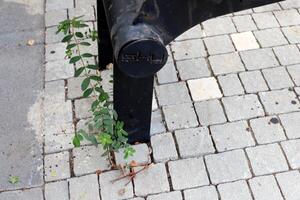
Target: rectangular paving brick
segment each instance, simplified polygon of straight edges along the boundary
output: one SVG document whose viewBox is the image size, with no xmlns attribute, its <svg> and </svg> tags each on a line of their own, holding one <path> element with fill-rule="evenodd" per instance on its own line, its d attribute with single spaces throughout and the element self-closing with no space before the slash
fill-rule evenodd
<svg viewBox="0 0 300 200">
<path fill-rule="evenodd" d="M 198 39 L 194 40 L 189 40 L 177 42 L 172 43 L 171 48 L 172 46 L 172 52 L 174 55 L 175 60 L 179 60 L 195 58 L 204 57 L 207 55 L 204 45 L 202 40 Z"/>
<path fill-rule="evenodd" d="M 73 2 L 72 0 L 63 0 L 65 1 L 57 0 L 48 0 L 46 3 L 46 10 L 47 12 L 53 10 L 61 10 L 65 9 L 72 8 L 74 7 Z"/>
<path fill-rule="evenodd" d="M 254 8 L 253 7 L 254 12 L 266 12 L 270 11 L 281 10 L 281 8 L 278 3 L 272 3 L 274 4 L 269 4 L 267 5 Z"/>
<path fill-rule="evenodd" d="M 46 27 L 55 26 L 59 25 L 59 22 L 64 21 L 66 18 L 67 20 L 67 10 L 52 10 L 54 11 L 49 11 L 45 13 L 45 23 Z M 57 27 L 54 28 L 57 29 Z"/>
<path fill-rule="evenodd" d="M 45 165 L 45 181 L 53 181 L 63 179 L 70 178 L 71 175 L 70 172 L 69 153 L 70 152 L 62 152 L 54 154 L 46 155 L 44 159 Z"/>
<path fill-rule="evenodd" d="M 153 112 L 152 113 L 151 126 L 150 131 L 150 135 L 154 135 L 160 133 L 162 133 L 166 131 L 166 128 L 162 118 L 162 111 L 159 109 Z"/>
<path fill-rule="evenodd" d="M 100 200 L 99 190 L 100 188 L 99 187 L 98 178 L 96 174 L 92 174 L 90 175 L 79 177 L 77 177 L 69 179 L 70 196 L 70 200 L 78 200 L 78 198 L 80 198 L 86 200 Z"/>
<path fill-rule="evenodd" d="M 232 21 L 229 17 L 224 17 L 222 18 L 217 18 L 208 20 L 203 23 L 204 32 L 205 32 L 207 36 L 219 35 L 224 34 L 232 33 L 236 32 L 235 26 L 234 25 Z"/>
<path fill-rule="evenodd" d="M 295 8 L 290 10 L 276 11 L 274 13 L 281 26 L 287 26 L 296 25 L 300 24 L 300 15 Z"/>
<path fill-rule="evenodd" d="M 272 28 L 280 27 L 280 26 L 277 21 L 275 17 L 272 12 L 269 12 L 265 13 L 256 13 L 252 15 L 253 18 L 256 23 L 256 24 L 259 29 L 263 29 Z"/>
<path fill-rule="evenodd" d="M 289 41 L 289 42 L 294 44 L 296 43 L 300 43 L 300 35 L 298 34 L 300 31 L 300 26 L 288 26 L 290 27 L 286 27 L 282 28 L 282 30 L 284 34 L 287 38 Z"/>
<path fill-rule="evenodd" d="M 56 60 L 58 61 L 48 62 L 46 63 L 45 68 L 45 80 L 47 81 L 51 81 L 55 80 L 64 79 L 70 78 L 74 76 L 74 66 L 68 63 L 68 61 L 64 60 Z"/>
<path fill-rule="evenodd" d="M 186 40 L 195 39 L 199 39 L 203 37 L 203 32 L 201 26 L 198 24 L 196 25 L 179 36 L 174 40 L 177 41 Z"/>
<path fill-rule="evenodd" d="M 251 16 L 249 15 L 242 15 L 240 16 L 234 16 L 232 19 L 238 31 L 241 32 L 257 30 L 257 28 Z"/>
<path fill-rule="evenodd" d="M 231 73 L 243 71 L 245 71 L 243 64 L 238 54 L 236 53 L 231 53 L 227 54 L 217 55 L 211 56 L 209 57 L 209 61 L 211 65 L 213 71 L 215 75 Z"/>
<path fill-rule="evenodd" d="M 185 190 L 184 189 L 184 194 L 185 200 L 218 200 L 218 194 L 216 189 L 215 186 L 207 186 L 203 187 L 193 189 Z"/>
<path fill-rule="evenodd" d="M 295 86 L 294 85 L 287 71 L 284 67 L 275 67 L 277 68 L 266 69 L 262 70 L 262 72 L 267 82 L 267 83 L 271 89 L 271 90 L 280 89 L 291 87 Z"/>
<path fill-rule="evenodd" d="M 288 66 L 287 69 L 289 73 L 292 78 L 293 82 L 298 86 L 300 86 L 300 65 L 291 65 L 293 66 Z"/>
<path fill-rule="evenodd" d="M 72 144 L 72 140 L 74 136 L 74 134 L 48 134 L 43 137 L 45 137 L 45 141 L 44 148 L 45 153 L 55 153 L 61 151 L 72 149 L 75 146 Z"/>
<path fill-rule="evenodd" d="M 222 199 L 223 200 L 252 200 L 251 194 L 248 186 L 246 182 L 247 181 L 236 181 L 238 182 L 226 183 L 218 185 L 218 190 Z"/>
<path fill-rule="evenodd" d="M 173 62 L 168 62 L 161 70 L 157 72 L 157 79 L 159 84 L 164 84 L 177 82 L 178 81 L 177 72 L 175 68 L 175 66 Z"/>
<path fill-rule="evenodd" d="M 234 44 L 237 51 L 244 51 L 248 50 L 257 49 L 260 47 L 256 40 L 256 39 L 251 31 L 249 31 L 247 32 L 237 33 L 231 34 L 231 38 Z"/>
<path fill-rule="evenodd" d="M 190 80 L 187 82 L 190 90 L 193 101 L 200 101 L 218 98 L 222 98 L 222 94 L 220 90 L 217 82 L 215 78 L 213 77 L 208 77 L 210 78 L 206 78 Z"/>
<path fill-rule="evenodd" d="M 180 76 L 181 80 L 195 79 L 198 78 L 207 77 L 211 75 L 211 73 L 208 67 L 208 65 L 207 61 L 203 58 L 197 58 L 195 59 L 179 61 L 176 62 L 178 71 Z"/>
<path fill-rule="evenodd" d="M 238 77 L 237 74 L 227 74 L 229 75 L 224 75 L 218 76 L 218 80 L 223 92 L 224 96 L 230 96 L 244 94 L 244 90 Z"/>
<path fill-rule="evenodd" d="M 32 189 L 25 190 L 9 191 L 0 193 L 0 199 L 3 200 L 23 200 L 27 199 L 34 200 L 42 200 L 43 198 L 43 193 L 41 188 L 34 188 Z"/>
<path fill-rule="evenodd" d="M 69 200 L 69 195 L 68 182 L 66 181 L 60 181 L 58 182 L 54 182 L 45 184 L 45 199 L 48 200 Z"/>
<path fill-rule="evenodd" d="M 262 91 L 267 91 L 268 89 L 268 87 L 264 78 L 259 70 L 255 71 L 240 72 L 239 76 L 246 92 L 247 93 L 256 93 Z"/>
<path fill-rule="evenodd" d="M 287 41 L 282 33 L 279 28 L 274 28 L 272 29 L 268 29 L 256 31 L 255 30 L 254 34 L 257 39 L 259 43 L 263 48 L 268 47 L 278 46 L 288 44 L 288 41 Z"/>
<path fill-rule="evenodd" d="M 182 200 L 182 196 L 180 191 L 173 191 L 175 192 L 163 193 L 156 195 L 151 195 L 147 197 L 147 200 Z"/>
<path fill-rule="evenodd" d="M 282 46 L 274 48 L 274 51 L 279 60 L 279 62 L 283 65 L 289 65 L 296 64 L 300 63 L 300 53 L 298 48 L 294 45 L 285 45 L 287 46 Z"/>
<path fill-rule="evenodd" d="M 115 159 L 117 164 L 125 165 L 134 161 L 138 164 L 141 165 L 143 165 L 151 162 L 150 153 L 147 144 L 136 144 L 138 145 L 133 145 L 131 146 L 135 151 L 134 155 L 130 157 L 127 159 L 124 158 L 124 153 L 123 149 L 120 149 L 120 151 L 115 153 Z"/>
<path fill-rule="evenodd" d="M 283 194 L 286 200 L 295 200 L 299 199 L 300 193 L 300 189 L 299 191 L 300 185 L 300 176 L 299 171 L 289 171 L 291 172 L 279 173 L 281 174 L 276 174 L 276 178 Z"/>
<path fill-rule="evenodd" d="M 282 142 L 281 144 L 290 165 L 292 169 L 296 169 L 300 168 L 300 153 L 299 155 L 300 149 L 300 141 L 299 139 L 297 140 L 290 140 Z"/>
<path fill-rule="evenodd" d="M 222 36 L 217 36 L 204 38 L 204 42 L 208 50 L 208 52 L 210 55 L 226 53 L 234 52 L 235 50 L 235 49 L 229 36 L 227 35 L 220 35 Z"/>
<path fill-rule="evenodd" d="M 300 138 L 300 122 L 299 124 L 300 118 L 300 112 L 294 112 L 296 113 L 283 114 L 279 116 L 282 124 L 285 130 L 287 137 L 290 139 Z"/>
</svg>

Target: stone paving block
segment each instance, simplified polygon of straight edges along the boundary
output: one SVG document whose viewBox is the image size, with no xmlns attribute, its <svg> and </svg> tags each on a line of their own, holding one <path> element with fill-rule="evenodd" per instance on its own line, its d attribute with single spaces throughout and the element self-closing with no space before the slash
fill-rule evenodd
<svg viewBox="0 0 300 200">
<path fill-rule="evenodd" d="M 281 9 L 278 3 L 272 3 L 274 4 L 269 4 L 267 5 L 254 8 L 253 7 L 254 12 L 258 12 L 256 13 L 262 12 L 266 12 L 270 11 L 281 10 Z"/>
<path fill-rule="evenodd" d="M 250 31 L 251 32 L 247 32 L 231 34 L 231 37 L 233 42 L 235 46 L 238 51 L 243 51 L 247 50 L 258 49 L 259 47 L 259 45 L 256 40 L 252 32 Z"/>
<path fill-rule="evenodd" d="M 45 47 L 45 58 L 46 62 L 58 60 L 64 60 L 65 56 L 66 43 L 56 43 L 54 44 L 47 44 Z M 65 61 L 67 62 L 66 59 Z"/>
<path fill-rule="evenodd" d="M 239 76 L 242 82 L 245 89 L 246 93 L 255 93 L 268 90 L 268 87 L 260 71 L 246 71 L 248 72 L 243 72 L 239 74 Z"/>
<path fill-rule="evenodd" d="M 239 122 L 227 123 L 223 125 L 215 125 L 210 127 L 211 133 L 217 149 L 220 152 L 235 149 L 247 147 L 252 146 L 256 145 L 255 144 L 254 140 L 251 135 L 250 129 L 246 121 L 237 121 Z"/>
<path fill-rule="evenodd" d="M 57 10 L 61 10 L 65 9 L 72 8 L 74 7 L 73 2 L 73 0 L 63 0 L 65 1 L 57 0 L 48 0 L 46 3 L 46 11 L 49 12 L 47 11 Z"/>
<path fill-rule="evenodd" d="M 144 164 L 151 163 L 150 153 L 147 144 L 140 144 L 136 145 L 132 145 L 132 148 L 136 149 L 134 155 L 128 158 L 129 159 L 124 159 L 124 154 L 122 149 L 117 153 L 115 153 L 115 155 L 116 163 L 119 164 L 123 165 L 133 162 L 131 161 L 135 161 L 138 164 Z"/>
<path fill-rule="evenodd" d="M 280 26 L 277 21 L 275 17 L 272 12 L 268 12 L 264 13 L 256 13 L 252 15 L 253 18 L 258 28 L 260 29 L 275 28 L 280 27 Z"/>
<path fill-rule="evenodd" d="M 276 178 L 283 194 L 286 200 L 298 200 L 300 195 L 300 189 L 299 191 L 300 185 L 300 176 L 299 171 L 289 171 L 291 172 L 279 173 L 281 174 L 276 174 Z"/>
<path fill-rule="evenodd" d="M 194 127 L 198 126 L 198 123 L 196 115 L 192 104 L 182 104 L 178 105 L 174 105 L 168 106 L 163 107 L 163 111 L 165 118 L 168 130 L 172 130 L 186 128 Z"/>
<path fill-rule="evenodd" d="M 253 13 L 253 10 L 251 9 L 248 9 L 244 10 L 232 13 L 236 16 L 237 15 L 245 15 Z"/>
<path fill-rule="evenodd" d="M 41 188 L 34 188 L 32 189 L 25 190 L 9 191 L 0 193 L 0 199 L 3 200 L 38 200 L 42 200 L 43 198 L 43 193 Z"/>
<path fill-rule="evenodd" d="M 145 170 L 137 175 L 134 180 L 134 185 L 135 195 L 140 196 L 146 196 L 150 194 L 156 194 L 170 191 L 166 169 L 164 164 L 160 163 L 161 164 L 156 164 L 151 166 L 146 170 Z M 137 167 L 136 171 L 140 170 L 141 168 L 142 167 Z"/>
<path fill-rule="evenodd" d="M 282 28 L 282 30 L 284 34 L 287 38 L 289 42 L 294 44 L 296 43 L 300 43 L 300 33 L 299 35 L 300 30 L 300 26 L 288 26 L 290 27 L 286 27 Z"/>
<path fill-rule="evenodd" d="M 121 171 L 119 170 L 113 170 L 115 171 L 104 172 L 106 173 L 101 173 L 99 177 L 99 181 L 101 190 L 101 199 L 104 200 L 117 200 L 126 199 L 130 198 L 134 196 L 133 191 L 133 187 L 132 183 L 128 177 L 124 179 L 122 179 L 118 181 L 112 182 L 113 181 L 117 179 L 123 175 Z"/>
<path fill-rule="evenodd" d="M 201 125 L 211 125 L 216 124 L 223 123 L 227 121 L 224 111 L 221 104 L 219 100 L 211 100 L 207 101 L 199 102 L 195 103 L 195 108 Z"/>
<path fill-rule="evenodd" d="M 182 195 L 180 191 L 173 191 L 175 192 L 165 193 L 164 193 L 156 195 L 152 195 L 147 197 L 147 200 L 182 200 Z"/>
<path fill-rule="evenodd" d="M 178 83 L 168 84 L 160 85 L 155 88 L 157 93 L 158 101 L 160 106 L 170 105 L 186 103 L 192 102 L 189 96 L 188 89 L 185 82 L 180 82 Z"/>
<path fill-rule="evenodd" d="M 237 32 L 236 31 L 235 27 L 232 21 L 229 17 L 224 17 L 222 18 L 216 18 L 208 20 L 203 23 L 203 28 L 206 35 L 209 36 L 225 34 Z"/>
<path fill-rule="evenodd" d="M 236 181 L 238 182 L 227 183 L 218 185 L 218 190 L 222 199 L 223 200 L 252 200 L 251 194 L 248 186 L 246 182 L 247 181 Z"/>
<path fill-rule="evenodd" d="M 272 50 L 273 49 L 258 49 L 256 50 L 246 51 L 240 52 L 241 57 L 243 61 L 245 64 L 246 69 L 251 70 L 266 68 L 278 66 L 279 64 Z"/>
<path fill-rule="evenodd" d="M 279 22 L 281 26 L 285 26 L 298 25 L 300 24 L 300 16 L 296 9 L 293 9 L 289 10 L 275 11 L 274 14 Z"/>
<path fill-rule="evenodd" d="M 90 111 L 92 102 L 94 101 L 93 98 L 85 98 L 83 99 L 75 100 L 75 114 L 78 119 L 83 119 L 88 118 L 92 116 L 92 112 Z"/>
<path fill-rule="evenodd" d="M 59 25 L 60 22 L 66 20 L 67 18 L 67 10 L 52 10 L 54 11 L 49 11 L 45 13 L 45 25 L 46 27 L 55 26 Z M 56 27 L 55 27 L 56 29 L 58 28 Z"/>
<path fill-rule="evenodd" d="M 49 183 L 45 184 L 45 200 L 69 200 L 69 195 L 68 182 L 66 181 L 61 181 L 57 182 Z"/>
<path fill-rule="evenodd" d="M 163 134 L 159 134 L 151 137 L 151 144 L 153 153 L 153 157 L 155 162 L 165 162 L 170 160 L 174 160 L 178 158 L 178 156 L 174 140 L 172 134 L 173 133 L 165 133 Z"/>
<path fill-rule="evenodd" d="M 278 3 L 282 6 L 283 10 L 284 9 L 299 8 L 300 7 L 300 3 L 299 0 L 287 0 L 283 2 Z"/>
<path fill-rule="evenodd" d="M 45 80 L 47 81 L 51 81 L 55 80 L 64 79 L 70 78 L 74 76 L 74 66 L 70 64 L 69 64 L 67 60 L 58 60 L 51 62 L 47 62 L 45 68 Z"/>
<path fill-rule="evenodd" d="M 180 160 L 176 161 L 172 161 L 168 163 L 169 170 L 174 190 L 180 190 L 184 189 L 197 187 L 207 185 L 209 185 L 209 181 L 204 163 L 203 158 L 190 158 L 188 159 Z"/>
<path fill-rule="evenodd" d="M 218 80 L 222 89 L 224 96 L 228 96 L 244 94 L 244 90 L 238 77 L 237 74 L 226 74 L 228 75 L 224 75 L 218 76 Z"/>
<path fill-rule="evenodd" d="M 254 174 L 258 176 L 261 175 L 270 174 L 274 173 L 288 170 L 288 166 L 284 156 L 278 144 L 268 144 L 270 145 L 266 145 L 260 146 L 247 148 L 246 151 L 250 161 Z"/>
<path fill-rule="evenodd" d="M 289 87 L 293 87 L 294 85 L 289 75 L 284 67 L 278 67 L 276 68 L 266 69 L 262 70 L 262 72 L 269 86 L 272 90 L 279 89 L 287 88 Z"/>
<path fill-rule="evenodd" d="M 298 111 L 300 110 L 299 105 L 299 101 L 296 96 L 294 92 L 287 89 L 283 89 L 285 90 L 279 90 L 267 92 L 263 92 L 259 93 L 259 96 L 264 107 L 268 115 L 284 113 L 294 111 Z"/>
<path fill-rule="evenodd" d="M 292 79 L 297 86 L 300 86 L 300 65 L 295 65 L 291 66 L 288 66 L 287 69 L 292 78 Z"/>
<path fill-rule="evenodd" d="M 71 149 L 74 147 L 72 143 L 72 140 L 74 136 L 73 134 L 48 134 L 50 135 L 45 135 L 45 140 L 44 149 L 45 153 L 53 153 L 57 152 Z"/>
<path fill-rule="evenodd" d="M 228 152 L 211 155 L 207 155 L 205 158 L 211 182 L 214 184 L 222 183 L 231 181 L 235 181 L 241 179 L 246 179 L 251 177 L 251 174 L 245 154 L 243 150 L 233 150 L 235 151 L 230 151 Z"/>
<path fill-rule="evenodd" d="M 213 71 L 215 75 L 217 75 L 229 73 L 233 73 L 243 71 L 245 71 L 243 64 L 238 54 L 239 53 L 229 53 L 231 54 L 226 54 L 211 56 L 209 57 L 209 61 L 211 65 Z"/>
<path fill-rule="evenodd" d="M 74 148 L 73 151 L 74 173 L 76 176 L 85 175 L 83 174 L 93 173 L 97 171 L 97 170 L 101 170 L 102 171 L 110 169 L 110 165 L 108 159 L 107 161 L 107 157 L 101 155 L 105 152 L 104 151 L 101 146 L 97 147 L 93 146 L 83 146 L 85 147 Z"/>
<path fill-rule="evenodd" d="M 207 186 L 203 187 L 193 189 L 185 190 L 184 189 L 184 194 L 185 200 L 218 200 L 218 194 L 216 189 L 215 186 Z"/>
<path fill-rule="evenodd" d="M 286 139 L 283 129 L 280 124 L 279 119 L 275 116 L 269 116 L 271 117 L 266 117 L 250 120 L 250 124 L 254 133 L 256 140 L 259 144 L 263 144 L 281 141 Z"/>
<path fill-rule="evenodd" d="M 154 135 L 160 133 L 162 133 L 166 131 L 166 127 L 165 126 L 162 118 L 162 114 L 161 110 L 157 110 L 153 112 L 152 113 L 151 126 L 150 131 L 150 135 Z"/>
<path fill-rule="evenodd" d="M 188 80 L 188 83 L 187 81 L 190 90 L 193 101 L 200 101 L 218 98 L 222 98 L 222 94 L 218 86 L 218 84 L 215 78 L 214 77 L 210 77 L 208 78 L 196 79 L 192 80 Z"/>
<path fill-rule="evenodd" d="M 256 31 L 254 31 L 254 34 L 259 43 L 261 47 L 265 48 L 266 47 L 270 47 L 283 45 L 288 44 L 288 41 L 287 41 L 282 33 L 279 28 L 275 28 L 271 29 L 267 29 Z"/>
<path fill-rule="evenodd" d="M 227 35 L 220 35 L 222 36 L 217 36 L 204 38 L 204 41 L 210 55 L 226 53 L 234 52 L 235 50 L 235 49 L 229 36 Z"/>
<path fill-rule="evenodd" d="M 203 44 L 202 40 L 198 39 L 194 39 L 196 40 L 189 40 L 177 42 L 172 43 L 171 48 L 172 46 L 172 51 L 174 55 L 175 60 L 191 59 L 194 58 L 205 57 L 207 54 L 205 50 L 204 44 Z"/>
<path fill-rule="evenodd" d="M 297 95 L 300 96 L 300 87 L 296 87 L 294 88 Z"/>
<path fill-rule="evenodd" d="M 69 156 L 69 152 L 61 152 L 59 153 L 46 155 L 44 158 L 45 168 L 45 182 L 52 181 L 63 179 L 70 178 L 70 169 Z"/>
<path fill-rule="evenodd" d="M 206 127 L 199 127 L 201 128 L 196 128 L 180 130 L 175 131 L 175 135 L 179 150 L 179 153 L 182 158 L 197 157 L 212 153 L 216 152 L 215 151 L 209 131 Z"/>
<path fill-rule="evenodd" d="M 67 95 L 68 99 L 74 99 L 82 97 L 83 93 L 81 89 L 81 84 L 84 79 L 84 77 L 75 77 L 77 78 L 73 77 L 75 78 L 71 78 L 66 81 L 68 82 L 67 85 L 68 91 Z"/>
<path fill-rule="evenodd" d="M 199 39 L 203 37 L 203 32 L 200 25 L 198 25 L 200 24 L 196 25 L 192 28 L 188 30 L 175 39 L 175 41 L 187 40 L 192 39 Z"/>
<path fill-rule="evenodd" d="M 283 65 L 289 65 L 296 64 L 300 63 L 300 53 L 298 48 L 294 45 L 285 45 L 287 46 L 282 46 L 274 48 L 274 51 L 279 60 L 279 62 Z"/>
<path fill-rule="evenodd" d="M 248 95 L 239 96 L 225 97 L 222 99 L 225 109 L 225 111 L 229 120 L 230 121 L 234 121 L 244 119 L 248 119 L 257 117 L 262 116 L 264 116 L 264 111 L 262 106 L 258 99 L 257 95 L 252 94 L 248 94 Z"/>
<path fill-rule="evenodd" d="M 80 7 L 76 6 L 78 7 L 74 8 L 68 9 L 69 18 L 72 19 L 75 17 L 82 16 L 81 20 L 88 21 L 93 21 L 95 20 L 94 9 L 91 4 L 90 6 Z"/>
<path fill-rule="evenodd" d="M 238 32 L 242 32 L 249 31 L 257 30 L 257 28 L 253 20 L 250 15 L 242 15 L 240 16 L 234 16 L 232 19 L 238 31 Z"/>
<path fill-rule="evenodd" d="M 77 199 L 84 200 L 100 200 L 98 178 L 96 174 L 92 174 L 90 175 L 79 177 L 77 177 L 69 179 L 70 196 L 70 200 L 79 200 Z"/>
<path fill-rule="evenodd" d="M 177 70 L 176 72 L 175 66 L 173 62 L 169 62 L 158 72 L 157 73 L 157 79 L 159 84 L 173 83 L 178 81 L 177 74 Z"/>
<path fill-rule="evenodd" d="M 64 101 L 65 101 L 65 84 L 63 80 L 59 80 L 57 81 L 47 82 L 45 83 L 44 96 L 44 103 L 48 104 L 49 103 L 60 103 Z"/>
<path fill-rule="evenodd" d="M 75 0 L 75 3 L 76 7 L 84 7 L 89 6 L 87 7 L 94 5 L 92 6 L 96 6 L 97 2 L 97 0 Z"/>
<path fill-rule="evenodd" d="M 290 139 L 300 138 L 300 122 L 299 124 L 300 118 L 300 112 L 294 112 L 296 113 L 283 114 L 279 116 L 280 118 L 280 120 L 285 130 L 287 137 Z"/>
<path fill-rule="evenodd" d="M 287 157 L 289 163 L 292 169 L 296 169 L 300 168 L 300 153 L 299 155 L 300 149 L 300 141 L 299 139 L 297 140 L 291 140 L 282 142 L 282 147 Z"/>
<path fill-rule="evenodd" d="M 57 28 L 55 25 L 54 27 L 50 27 L 46 28 L 45 36 L 45 40 L 46 44 L 57 43 L 61 42 L 64 37 L 64 34 L 60 32 L 61 33 L 56 34 L 57 30 Z M 65 62 L 68 62 L 66 59 Z"/>
<path fill-rule="evenodd" d="M 208 65 L 207 61 L 203 58 L 196 58 L 198 59 L 186 60 L 182 61 L 178 61 L 176 62 L 177 66 L 177 69 L 179 73 L 181 80 L 195 79 L 198 78 L 207 77 L 211 75 L 211 73 L 208 67 Z"/>
</svg>

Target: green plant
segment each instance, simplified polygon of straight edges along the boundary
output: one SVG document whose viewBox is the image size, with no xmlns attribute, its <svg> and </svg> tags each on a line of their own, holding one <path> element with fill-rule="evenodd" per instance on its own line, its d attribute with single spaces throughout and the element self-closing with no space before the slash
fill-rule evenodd
<svg viewBox="0 0 300 200">
<path fill-rule="evenodd" d="M 10 176 L 8 182 L 14 185 L 18 184 L 20 180 L 20 177 L 18 176 Z"/>
<path fill-rule="evenodd" d="M 134 154 L 135 150 L 127 144 L 128 135 L 124 129 L 124 123 L 118 119 L 118 116 L 114 109 L 108 93 L 103 88 L 101 84 L 102 80 L 98 66 L 94 64 L 90 64 L 87 60 L 95 56 L 95 55 L 86 52 L 82 52 L 82 47 L 87 47 L 91 46 L 91 42 L 98 42 L 98 33 L 96 30 L 92 29 L 82 20 L 81 21 L 82 16 L 79 17 L 76 17 L 70 20 L 63 20 L 58 26 L 57 33 L 64 33 L 63 43 L 67 43 L 66 52 L 66 56 L 69 60 L 69 63 L 77 66 L 75 72 L 75 77 L 81 76 L 85 77 L 81 84 L 81 88 L 83 92 L 83 97 L 86 98 L 90 97 L 93 98 L 93 102 L 91 106 L 92 117 L 87 125 L 89 129 L 96 130 L 96 134 L 89 133 L 84 130 L 77 130 L 73 139 L 73 143 L 75 147 L 79 147 L 82 140 L 86 139 L 96 145 L 101 144 L 106 152 L 103 154 L 108 156 L 110 161 L 112 161 L 111 156 L 111 152 L 117 152 L 121 149 L 124 149 L 124 158 L 126 159 Z"/>
</svg>

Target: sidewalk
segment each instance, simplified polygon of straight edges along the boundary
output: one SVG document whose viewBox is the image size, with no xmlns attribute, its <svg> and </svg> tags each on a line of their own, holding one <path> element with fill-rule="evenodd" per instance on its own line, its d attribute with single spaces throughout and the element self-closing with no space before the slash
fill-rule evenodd
<svg viewBox="0 0 300 200">
<path fill-rule="evenodd" d="M 73 148 L 71 142 L 75 129 L 83 128 L 85 120 L 91 115 L 88 111 L 90 99 L 81 99 L 80 85 L 82 78 L 73 78 L 74 66 L 68 64 L 64 57 L 65 44 L 60 43 L 62 35 L 55 35 L 57 23 L 69 17 L 84 15 L 89 24 L 96 26 L 95 0 L 47 0 L 45 18 L 46 31 L 45 60 L 45 86 L 42 104 L 43 112 L 42 130 L 43 138 L 43 179 L 36 184 L 28 185 L 21 183 L 15 188 L 11 188 L 6 177 L 0 177 L 0 200 L 20 199 L 25 200 L 113 200 L 121 199 L 134 200 L 293 200 L 300 200 L 300 27 L 300 0 L 294 0 L 253 9 L 213 19 L 195 27 L 178 38 L 168 47 L 170 56 L 168 64 L 156 75 L 153 108 L 152 133 L 151 143 L 135 145 L 137 152 L 132 159 L 139 163 L 154 162 L 153 166 L 141 173 L 131 182 L 125 179 L 112 185 L 111 181 L 120 176 L 120 172 L 111 170 L 108 161 L 101 156 L 101 150 L 87 143 L 82 148 Z M 7 173 L 20 176 L 22 182 L 27 179 L 13 170 Z M 110 77 L 111 70 L 102 71 L 102 77 Z M 0 176 L 8 176 L 2 172 L 2 162 L 0 153 Z M 122 156 L 117 153 L 116 158 L 118 163 L 123 163 Z M 96 43 L 91 52 L 97 54 Z M 109 83 L 104 83 L 106 88 L 113 89 Z M 32 188 L 24 190 L 10 191 L 19 188 Z M 13 138 L 21 144 L 22 138 Z"/>
</svg>

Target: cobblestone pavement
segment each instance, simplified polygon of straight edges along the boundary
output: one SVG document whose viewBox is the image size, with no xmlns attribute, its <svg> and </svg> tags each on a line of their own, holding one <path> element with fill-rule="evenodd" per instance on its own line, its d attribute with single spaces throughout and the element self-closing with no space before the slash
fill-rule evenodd
<svg viewBox="0 0 300 200">
<path fill-rule="evenodd" d="M 141 173 L 131 182 L 125 179 L 112 185 L 111 181 L 121 175 L 119 171 L 110 170 L 108 162 L 101 155 L 101 150 L 88 144 L 80 148 L 74 149 L 71 142 L 75 128 L 80 129 L 90 115 L 87 111 L 90 100 L 81 98 L 80 84 L 82 78 L 73 78 L 74 66 L 68 65 L 64 58 L 64 45 L 60 43 L 61 35 L 54 35 L 58 22 L 67 18 L 84 14 L 86 20 L 95 27 L 95 0 L 48 0 L 46 4 L 46 48 L 44 111 L 43 133 L 44 137 L 44 187 L 26 190 L 8 191 L 0 193 L 0 200 L 22 199 L 39 200 L 115 200 L 120 199 L 143 200 L 300 200 L 300 68 L 300 0 L 293 0 L 231 14 L 207 21 L 193 28 L 178 38 L 168 46 L 170 57 L 168 64 L 156 76 L 153 106 L 152 134 L 151 143 L 133 146 L 138 151 L 133 159 L 139 163 L 147 163 L 151 159 L 155 164 L 147 170 Z M 103 77 L 109 77 L 112 72 L 108 70 L 102 72 Z M 123 163 L 122 155 L 117 154 L 116 158 L 118 163 Z M 108 83 L 104 83 L 105 88 L 112 89 Z M 96 45 L 92 52 L 97 53 Z"/>
</svg>

